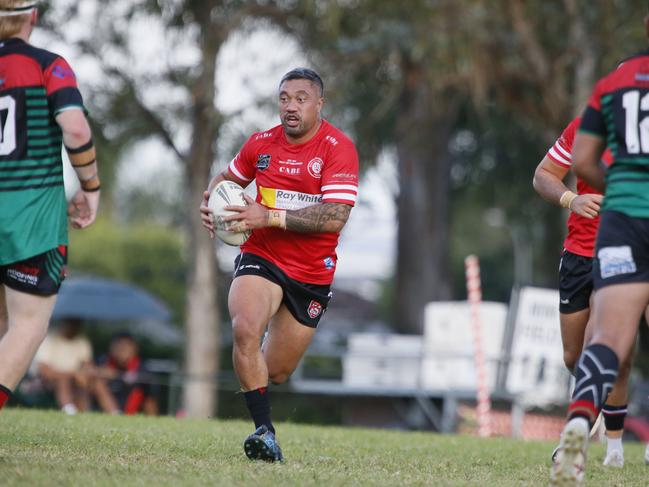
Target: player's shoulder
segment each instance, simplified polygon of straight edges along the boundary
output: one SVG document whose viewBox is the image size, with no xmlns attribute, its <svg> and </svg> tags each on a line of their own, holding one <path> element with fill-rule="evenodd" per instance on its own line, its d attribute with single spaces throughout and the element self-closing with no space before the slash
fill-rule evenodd
<svg viewBox="0 0 649 487">
<path fill-rule="evenodd" d="M 281 124 L 271 128 L 264 131 L 254 132 L 248 139 L 246 145 L 254 147 L 258 147 L 266 145 L 266 144 L 275 142 L 282 134 L 282 128 Z"/>
<path fill-rule="evenodd" d="M 325 143 L 329 145 L 333 148 L 345 147 L 346 148 L 350 147 L 355 149 L 355 145 L 351 138 L 344 133 L 343 131 L 326 120 L 323 120 L 323 139 Z"/>
<path fill-rule="evenodd" d="M 645 49 L 626 58 L 619 62 L 617 68 L 612 72 L 614 72 L 622 68 L 627 68 L 631 66 L 637 62 L 641 62 L 649 60 L 649 49 Z"/>
<path fill-rule="evenodd" d="M 603 92 L 616 90 L 625 86 L 632 86 L 639 83 L 645 85 L 649 80 L 649 50 L 645 50 L 629 57 L 620 62 L 615 69 L 604 76 L 597 83 L 599 89 Z"/>
<path fill-rule="evenodd" d="M 560 140 L 572 146 L 572 141 L 574 140 L 576 133 L 580 126 L 582 117 L 581 116 L 577 116 L 566 126 L 561 135 Z"/>
<path fill-rule="evenodd" d="M 9 53 L 21 54 L 32 59 L 38 63 L 43 71 L 46 70 L 58 61 L 62 61 L 67 65 L 63 57 L 49 50 L 37 47 L 31 44 L 21 41 L 16 42 L 12 39 L 6 42 L 6 46 L 3 50 Z M 0 47 L 4 47 L 1 44 Z"/>
</svg>

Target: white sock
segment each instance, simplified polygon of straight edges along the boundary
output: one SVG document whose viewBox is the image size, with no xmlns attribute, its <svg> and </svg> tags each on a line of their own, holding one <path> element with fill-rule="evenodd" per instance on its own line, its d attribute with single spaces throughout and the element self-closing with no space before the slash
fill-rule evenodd
<svg viewBox="0 0 649 487">
<path fill-rule="evenodd" d="M 69 404 L 65 404 L 62 408 L 62 411 L 68 415 L 73 415 L 77 414 L 78 410 L 76 406 L 71 403 L 67 403 Z"/>
<path fill-rule="evenodd" d="M 607 454 L 615 450 L 622 452 L 623 452 L 623 449 L 622 438 L 611 438 L 607 437 Z"/>
</svg>

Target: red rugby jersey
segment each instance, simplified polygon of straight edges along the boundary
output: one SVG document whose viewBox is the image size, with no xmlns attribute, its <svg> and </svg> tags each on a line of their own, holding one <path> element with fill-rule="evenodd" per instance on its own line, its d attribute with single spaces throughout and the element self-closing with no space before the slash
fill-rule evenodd
<svg viewBox="0 0 649 487">
<path fill-rule="evenodd" d="M 230 163 L 229 172 L 241 180 L 248 181 L 256 180 L 257 201 L 269 208 L 295 210 L 323 203 L 342 203 L 354 206 L 358 189 L 358 156 L 353 142 L 340 130 L 323 119 L 320 129 L 312 139 L 302 144 L 292 144 L 287 141 L 283 127 L 279 125 L 267 131 L 253 134 Z M 274 263 L 290 277 L 301 282 L 326 285 L 332 282 L 337 259 L 336 250 L 339 233 L 298 233 L 275 228 L 260 228 L 253 231 L 251 236 L 242 246 L 242 251 L 253 253 Z"/>
<path fill-rule="evenodd" d="M 587 257 L 593 257 L 596 237 L 599 224 L 599 216 L 592 220 L 571 212 L 567 222 L 568 228 L 568 233 L 564 243 L 564 248 L 572 253 Z M 546 154 L 555 163 L 563 167 L 571 168 L 571 155 L 574 139 L 582 118 L 577 116 L 564 130 L 559 138 Z M 603 194 L 591 187 L 581 179 L 577 177 L 577 194 L 584 194 Z M 611 165 L 612 159 L 609 150 L 603 156 L 604 163 Z"/>
</svg>

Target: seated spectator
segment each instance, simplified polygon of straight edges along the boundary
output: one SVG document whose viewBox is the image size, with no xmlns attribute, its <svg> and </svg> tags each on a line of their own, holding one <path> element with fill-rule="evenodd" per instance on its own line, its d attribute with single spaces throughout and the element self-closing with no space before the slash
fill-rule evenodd
<svg viewBox="0 0 649 487">
<path fill-rule="evenodd" d="M 106 390 L 97 390 L 97 398 L 99 402 L 112 400 L 99 397 L 104 394 L 109 394 L 122 412 L 127 415 L 133 415 L 141 412 L 147 415 L 158 415 L 158 409 L 156 389 L 150 382 L 150 375 L 143 366 L 139 353 L 139 347 L 133 336 L 127 333 L 121 333 L 114 336 L 111 341 L 108 354 L 98 361 L 97 375 L 108 381 Z"/>
<path fill-rule="evenodd" d="M 64 322 L 47 336 L 40 347 L 34 359 L 35 368 L 46 389 L 52 391 L 61 410 L 70 415 L 75 414 L 79 411 L 88 411 L 90 406 L 90 394 L 94 392 L 94 372 L 92 348 L 89 340 L 81 333 L 82 327 L 81 321 L 77 319 L 70 319 Z"/>
</svg>

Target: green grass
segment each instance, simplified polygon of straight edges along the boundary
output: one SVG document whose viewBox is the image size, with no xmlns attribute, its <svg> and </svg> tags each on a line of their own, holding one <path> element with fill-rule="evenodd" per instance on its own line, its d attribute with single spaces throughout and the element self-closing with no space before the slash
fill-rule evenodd
<svg viewBox="0 0 649 487">
<path fill-rule="evenodd" d="M 547 485 L 549 456 L 554 444 L 500 439 L 481 440 L 472 437 L 288 424 L 279 424 L 279 436 L 287 461 L 283 466 L 248 461 L 242 451 L 242 440 L 251 430 L 250 423 L 238 421 L 220 421 L 180 420 L 169 418 L 111 417 L 92 413 L 69 418 L 58 412 L 8 409 L 0 413 L 0 485 L 123 486 L 129 485 L 180 486 L 208 485 L 213 486 L 350 486 L 453 485 L 498 486 Z M 648 485 L 649 471 L 642 461 L 644 445 L 626 444 L 625 451 L 627 465 L 621 470 L 606 469 L 600 465 L 604 448 L 599 444 L 591 446 L 587 486 L 631 486 Z"/>
</svg>

